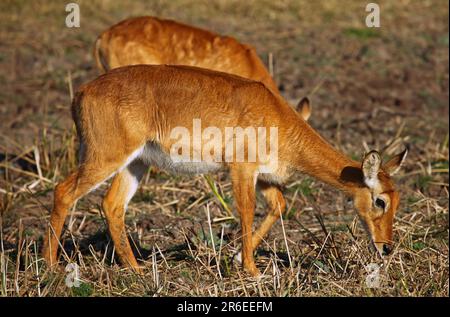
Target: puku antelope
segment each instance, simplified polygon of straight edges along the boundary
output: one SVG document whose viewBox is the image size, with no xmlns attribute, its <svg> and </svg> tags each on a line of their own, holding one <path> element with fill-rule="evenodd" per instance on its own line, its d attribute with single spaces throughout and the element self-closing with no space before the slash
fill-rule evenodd
<svg viewBox="0 0 450 317">
<path fill-rule="evenodd" d="M 98 68 L 103 72 L 119 67 L 140 64 L 163 64 L 195 66 L 233 74 L 254 80 L 262 82 L 276 94 L 280 94 L 277 86 L 253 47 L 239 42 L 232 37 L 219 35 L 209 31 L 174 21 L 161 19 L 147 16 L 127 19 L 111 27 L 100 35 L 97 39 L 94 46 L 94 55 Z M 308 99 L 304 98 L 295 106 L 297 110 L 307 121 L 311 113 L 311 107 Z"/>
<path fill-rule="evenodd" d="M 125 229 L 124 216 L 128 204 L 136 190 L 140 181 L 149 164 L 173 172 L 207 173 L 222 168 L 229 170 L 237 210 L 240 216 L 242 239 L 242 264 L 251 275 L 259 275 L 253 253 L 269 230 L 285 210 L 286 203 L 280 188 L 295 171 L 303 172 L 341 190 L 353 198 L 356 209 L 377 249 L 386 254 L 392 250 L 393 238 L 393 219 L 399 204 L 399 195 L 390 176 L 399 169 L 407 154 L 406 149 L 383 165 L 378 151 L 370 151 L 361 162 L 352 160 L 335 149 L 304 121 L 302 117 L 281 98 L 270 91 L 264 84 L 229 74 L 189 66 L 147 65 L 136 65 L 115 69 L 82 86 L 74 98 L 72 112 L 80 142 L 80 167 L 55 187 L 53 208 L 43 250 L 44 257 L 50 265 L 57 262 L 58 242 L 68 210 L 77 200 L 111 177 L 113 181 L 103 201 L 103 207 L 112 239 L 121 262 L 138 270 L 139 266 L 131 250 Z M 276 127 L 278 131 L 278 160 L 276 168 L 267 173 L 260 172 L 260 161 L 229 162 L 201 161 L 197 163 L 172 160 L 169 154 L 173 144 L 179 141 L 169 137 L 174 127 L 186 127 L 192 135 L 192 123 L 194 119 L 200 119 L 204 127 L 216 127 L 224 133 L 226 127 Z M 260 187 L 270 209 L 259 228 L 253 232 L 252 227 L 254 217 L 256 184 Z M 248 142 L 243 142 L 241 150 L 248 152 Z M 210 140 L 196 140 L 204 144 Z"/>
</svg>

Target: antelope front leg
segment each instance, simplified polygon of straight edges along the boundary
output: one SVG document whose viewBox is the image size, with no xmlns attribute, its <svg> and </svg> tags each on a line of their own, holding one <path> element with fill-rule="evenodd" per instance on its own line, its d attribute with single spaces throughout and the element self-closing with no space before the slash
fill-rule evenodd
<svg viewBox="0 0 450 317">
<path fill-rule="evenodd" d="M 253 169 L 243 166 L 235 166 L 231 171 L 232 184 L 236 203 L 236 207 L 240 215 L 242 234 L 242 261 L 244 269 L 249 272 L 253 276 L 258 276 L 260 273 L 256 266 L 254 261 L 252 241 L 252 226 L 254 217 L 255 203 L 256 199 L 255 194 L 255 174 Z"/>
<path fill-rule="evenodd" d="M 252 240 L 252 246 L 254 250 L 258 247 L 262 240 L 275 223 L 285 211 L 286 207 L 286 203 L 282 193 L 279 188 L 274 185 L 269 184 L 261 182 L 258 184 L 265 198 L 270 209 L 266 217 L 258 228 L 253 235 Z"/>
</svg>

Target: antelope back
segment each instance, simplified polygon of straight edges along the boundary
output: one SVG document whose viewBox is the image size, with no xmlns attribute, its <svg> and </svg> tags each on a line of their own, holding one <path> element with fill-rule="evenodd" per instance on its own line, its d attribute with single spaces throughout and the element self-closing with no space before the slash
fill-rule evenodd
<svg viewBox="0 0 450 317">
<path fill-rule="evenodd" d="M 98 67 L 104 71 L 123 66 L 139 64 L 168 64 L 194 66 L 229 73 L 262 82 L 275 93 L 279 93 L 278 88 L 263 63 L 259 58 L 255 50 L 250 46 L 239 42 L 232 37 L 224 36 L 205 30 L 170 20 L 164 20 L 153 17 L 139 17 L 125 20 L 113 26 L 101 34 L 96 41 L 94 54 Z"/>
</svg>

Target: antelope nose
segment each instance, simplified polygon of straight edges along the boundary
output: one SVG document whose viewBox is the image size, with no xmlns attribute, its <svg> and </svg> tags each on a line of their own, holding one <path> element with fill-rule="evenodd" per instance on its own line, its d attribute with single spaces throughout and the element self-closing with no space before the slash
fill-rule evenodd
<svg viewBox="0 0 450 317">
<path fill-rule="evenodd" d="M 383 255 L 388 255 L 392 252 L 393 248 L 393 246 L 389 244 L 383 244 Z"/>
</svg>

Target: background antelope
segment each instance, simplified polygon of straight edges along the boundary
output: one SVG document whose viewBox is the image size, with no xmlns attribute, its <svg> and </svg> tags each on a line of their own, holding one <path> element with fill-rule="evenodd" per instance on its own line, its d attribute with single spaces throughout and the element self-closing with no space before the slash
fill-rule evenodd
<svg viewBox="0 0 450 317">
<path fill-rule="evenodd" d="M 117 67 L 139 64 L 166 64 L 195 66 L 229 73 L 262 82 L 276 94 L 281 94 L 277 86 L 253 47 L 239 42 L 234 38 L 217 34 L 210 31 L 170 20 L 161 19 L 147 16 L 127 19 L 111 27 L 100 35 L 95 42 L 94 55 L 98 68 L 104 72 Z M 311 115 L 311 107 L 308 99 L 304 98 L 297 103 L 296 108 L 306 121 Z"/>
<path fill-rule="evenodd" d="M 45 240 L 43 255 L 50 265 L 57 263 L 58 241 L 68 210 L 74 202 L 109 178 L 114 178 L 103 203 L 109 230 L 118 255 L 123 263 L 139 270 L 138 264 L 133 254 L 125 231 L 124 216 L 128 203 L 137 189 L 140 180 L 149 164 L 175 173 L 186 172 L 213 172 L 223 167 L 229 170 L 237 209 L 241 219 L 242 239 L 242 260 L 244 268 L 252 275 L 258 275 L 259 271 L 255 265 L 253 253 L 263 238 L 284 211 L 286 204 L 280 188 L 295 171 L 306 173 L 343 191 L 353 198 L 356 209 L 377 249 L 384 254 L 390 253 L 393 244 L 392 229 L 394 216 L 399 204 L 399 194 L 396 190 L 390 176 L 397 171 L 407 155 L 406 150 L 383 165 L 377 151 L 371 151 L 359 162 L 350 159 L 335 149 L 315 131 L 281 98 L 273 93 L 262 83 L 223 73 L 193 67 L 179 66 L 136 65 L 116 69 L 81 87 L 73 102 L 72 112 L 80 141 L 80 163 L 78 168 L 56 187 L 54 197 L 54 206 Z M 175 162 L 169 154 L 175 141 L 170 137 L 172 129 L 182 126 L 191 129 L 193 119 L 201 119 L 203 126 L 214 126 L 223 131 L 227 127 L 276 127 L 278 131 L 278 149 L 277 164 L 268 174 L 260 171 L 262 161 L 258 155 L 256 161 L 230 162 L 202 161 L 198 163 L 188 162 Z M 267 216 L 256 231 L 252 230 L 255 205 L 255 188 L 258 184 L 270 207 Z M 241 150 L 247 153 L 250 149 L 247 142 L 243 144 Z M 226 141 L 222 140 L 220 149 L 224 149 Z"/>
</svg>

